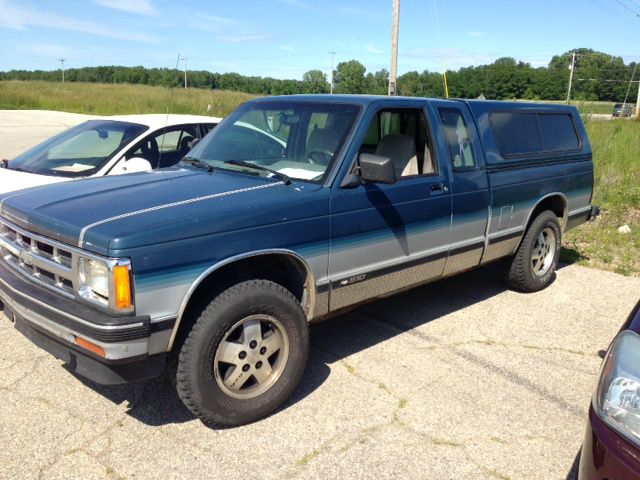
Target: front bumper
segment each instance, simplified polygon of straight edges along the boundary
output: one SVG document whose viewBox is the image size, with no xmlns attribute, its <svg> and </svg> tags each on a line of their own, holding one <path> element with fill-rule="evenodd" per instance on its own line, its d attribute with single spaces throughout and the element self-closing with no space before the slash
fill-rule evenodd
<svg viewBox="0 0 640 480">
<path fill-rule="evenodd" d="M 0 300 L 4 303 L 5 315 L 14 322 L 17 329 L 40 347 L 67 363 L 73 371 L 97 383 L 106 384 L 117 384 L 143 380 L 160 375 L 164 371 L 165 353 L 149 355 L 149 340 L 152 334 L 172 329 L 174 322 L 151 323 L 149 316 L 115 316 L 62 296 L 30 281 L 0 261 Z M 101 347 L 105 353 L 104 358 L 75 344 L 77 336 Z"/>
<path fill-rule="evenodd" d="M 579 471 L 579 480 L 602 480 L 609 479 L 640 480 L 640 449 L 628 441 L 602 421 L 591 407 L 589 413 L 585 437 L 582 448 Z"/>
</svg>

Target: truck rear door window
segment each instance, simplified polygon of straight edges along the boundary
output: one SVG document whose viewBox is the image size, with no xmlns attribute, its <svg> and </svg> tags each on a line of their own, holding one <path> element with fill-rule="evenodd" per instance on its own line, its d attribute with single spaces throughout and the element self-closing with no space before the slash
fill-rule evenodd
<svg viewBox="0 0 640 480">
<path fill-rule="evenodd" d="M 477 166 L 473 153 L 471 142 L 467 125 L 460 110 L 452 108 L 440 108 L 439 112 L 445 135 L 446 140 L 454 170 L 464 170 L 473 169 Z"/>
<path fill-rule="evenodd" d="M 541 153 L 543 150 L 538 124 L 537 113 L 532 113 L 493 112 L 490 116 L 490 122 L 501 152 L 503 156 L 530 154 Z"/>
<path fill-rule="evenodd" d="M 571 115 L 565 114 L 540 114 L 539 117 L 541 131 L 545 151 L 557 151 L 578 149 L 580 144 Z"/>
</svg>

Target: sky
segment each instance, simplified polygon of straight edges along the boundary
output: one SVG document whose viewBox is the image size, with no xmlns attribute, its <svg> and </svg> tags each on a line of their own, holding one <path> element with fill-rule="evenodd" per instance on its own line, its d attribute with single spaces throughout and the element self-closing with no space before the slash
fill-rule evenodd
<svg viewBox="0 0 640 480">
<path fill-rule="evenodd" d="M 143 0 L 0 0 L 0 71 L 15 69 L 57 70 L 63 57 L 65 68 L 106 65 L 183 68 L 185 57 L 188 69 L 239 73 L 243 75 L 298 79 L 308 70 L 318 69 L 330 74 L 332 59 L 336 63 L 356 59 L 365 65 L 369 73 L 389 68 L 393 1 L 388 0 Z M 451 69 L 490 63 L 498 58 L 507 56 L 539 66 L 546 66 L 552 57 L 575 48 L 588 48 L 623 57 L 626 63 L 640 60 L 640 0 L 401 0 L 398 55 L 398 72 Z"/>
</svg>

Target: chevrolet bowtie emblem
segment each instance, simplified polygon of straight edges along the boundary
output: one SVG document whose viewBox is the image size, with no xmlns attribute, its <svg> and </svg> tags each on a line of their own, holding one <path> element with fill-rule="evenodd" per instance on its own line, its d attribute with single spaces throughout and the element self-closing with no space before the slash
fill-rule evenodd
<svg viewBox="0 0 640 480">
<path fill-rule="evenodd" d="M 31 266 L 32 264 L 32 253 L 26 250 L 25 250 L 20 253 L 20 261 L 26 265 Z"/>
</svg>

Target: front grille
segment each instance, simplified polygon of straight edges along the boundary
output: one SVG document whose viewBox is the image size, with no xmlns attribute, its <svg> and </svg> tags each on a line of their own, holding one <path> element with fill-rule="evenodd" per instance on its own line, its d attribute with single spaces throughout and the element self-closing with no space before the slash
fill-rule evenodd
<svg viewBox="0 0 640 480">
<path fill-rule="evenodd" d="M 74 295 L 74 280 L 75 276 L 74 265 L 78 265 L 75 260 L 75 253 L 68 247 L 64 245 L 20 228 L 0 217 L 0 252 L 4 261 L 16 270 L 38 282 L 67 295 Z"/>
</svg>

